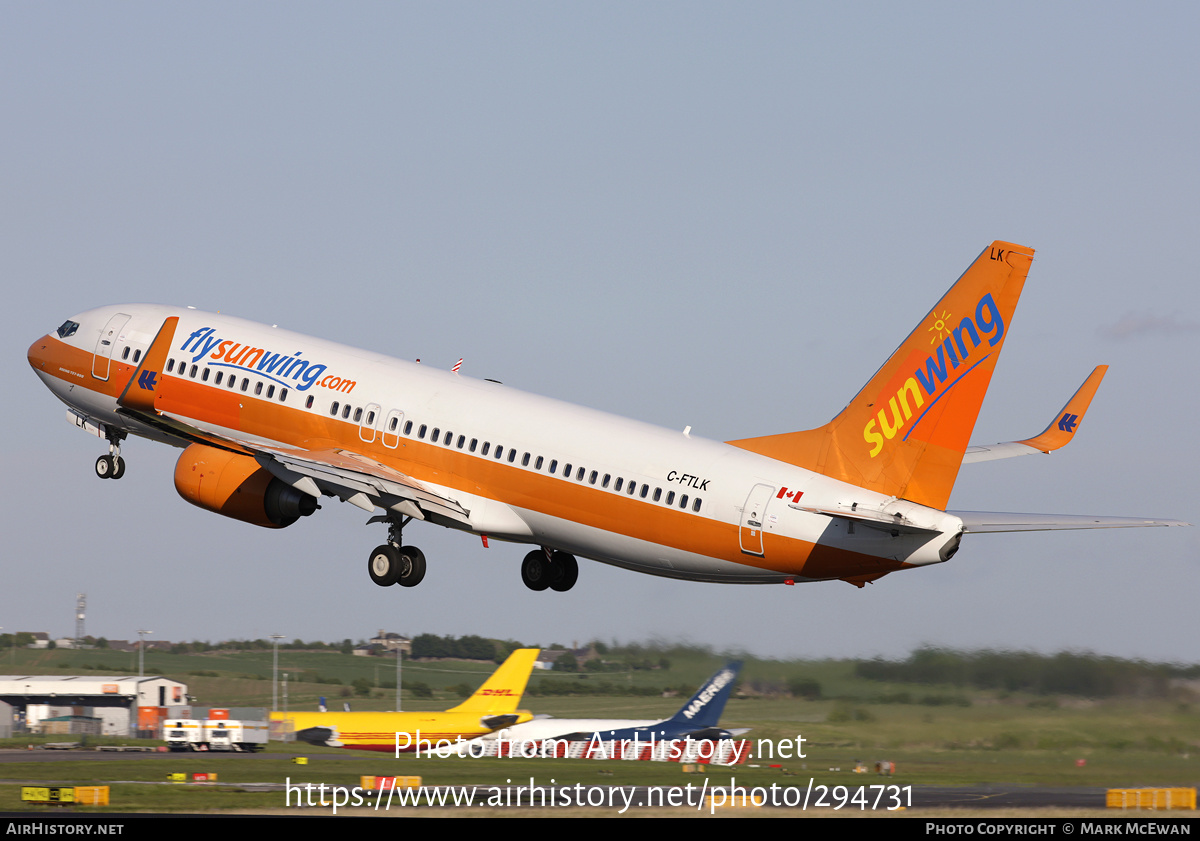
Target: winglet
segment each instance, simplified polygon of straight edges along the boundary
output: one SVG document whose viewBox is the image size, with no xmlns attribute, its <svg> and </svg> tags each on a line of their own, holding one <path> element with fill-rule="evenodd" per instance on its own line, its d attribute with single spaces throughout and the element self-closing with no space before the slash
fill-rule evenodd
<svg viewBox="0 0 1200 841">
<path fill-rule="evenodd" d="M 516 649 L 473 695 L 447 712 L 471 712 L 492 714 L 515 711 L 523 694 L 540 649 Z"/>
<path fill-rule="evenodd" d="M 154 414 L 155 394 L 163 375 L 168 354 L 179 319 L 176 315 L 166 318 L 144 356 L 142 362 L 128 382 L 125 389 L 118 399 L 118 403 L 123 407 L 148 414 Z"/>
<path fill-rule="evenodd" d="M 1107 365 L 1097 366 L 1056 417 L 1041 434 L 1033 438 L 1024 440 L 1020 442 L 1045 453 L 1060 448 L 1071 441 L 1096 392 L 1108 369 Z"/>
<path fill-rule="evenodd" d="M 964 455 L 964 463 L 995 460 L 1040 452 L 1047 453 L 1062 447 L 1071 441 L 1108 369 L 1107 365 L 1097 366 L 1044 430 L 1037 436 L 1027 439 L 991 445 L 971 445 Z"/>
</svg>

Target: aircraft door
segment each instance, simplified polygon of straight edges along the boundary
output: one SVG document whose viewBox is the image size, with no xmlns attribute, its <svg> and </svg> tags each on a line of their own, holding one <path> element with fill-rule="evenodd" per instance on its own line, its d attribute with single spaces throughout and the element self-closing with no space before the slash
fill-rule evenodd
<svg viewBox="0 0 1200 841">
<path fill-rule="evenodd" d="M 393 449 L 397 447 L 399 442 L 404 416 L 404 412 L 394 409 L 387 414 L 381 432 L 382 442 L 385 446 Z"/>
<path fill-rule="evenodd" d="M 109 377 L 111 357 L 122 330 L 131 318 L 129 314 L 117 313 L 111 317 L 101 332 L 95 349 L 92 373 L 93 377 L 102 381 L 107 381 Z"/>
<path fill-rule="evenodd" d="M 379 404 L 375 403 L 371 403 L 364 407 L 362 418 L 359 423 L 359 432 L 361 440 L 367 443 L 371 443 L 375 441 L 381 408 Z"/>
<path fill-rule="evenodd" d="M 775 488 L 765 484 L 757 484 L 750 492 L 742 512 L 739 534 L 740 545 L 743 553 L 763 557 L 764 553 L 762 535 L 765 512 Z"/>
</svg>

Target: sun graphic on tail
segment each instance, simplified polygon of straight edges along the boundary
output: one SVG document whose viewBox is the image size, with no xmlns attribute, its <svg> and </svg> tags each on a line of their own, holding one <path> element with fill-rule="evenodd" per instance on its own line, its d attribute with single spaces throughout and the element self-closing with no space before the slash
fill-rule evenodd
<svg viewBox="0 0 1200 841">
<path fill-rule="evenodd" d="M 935 319 L 934 324 L 927 329 L 935 334 L 931 339 L 930 344 L 933 345 L 943 340 L 949 333 L 948 323 L 951 318 L 951 314 L 946 310 L 939 316 L 934 312 Z"/>
</svg>

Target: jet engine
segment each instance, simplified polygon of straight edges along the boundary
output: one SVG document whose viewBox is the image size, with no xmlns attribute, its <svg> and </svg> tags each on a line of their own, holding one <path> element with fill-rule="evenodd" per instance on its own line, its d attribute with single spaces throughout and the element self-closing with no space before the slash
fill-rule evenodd
<svg viewBox="0 0 1200 841">
<path fill-rule="evenodd" d="M 228 517 L 268 528 L 281 528 L 292 524 L 302 516 L 308 516 L 317 509 L 317 500 L 281 481 L 259 465 L 253 457 L 235 453 L 202 444 L 192 444 L 184 450 L 177 462 L 174 474 L 175 488 L 184 499 L 197 506 Z"/>
</svg>

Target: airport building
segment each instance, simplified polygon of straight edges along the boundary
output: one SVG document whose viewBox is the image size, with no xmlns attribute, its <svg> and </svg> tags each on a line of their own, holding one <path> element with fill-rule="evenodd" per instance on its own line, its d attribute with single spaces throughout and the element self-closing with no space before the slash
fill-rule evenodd
<svg viewBox="0 0 1200 841">
<path fill-rule="evenodd" d="M 187 702 L 187 685 L 161 677 L 114 676 L 0 675 L 0 737 L 29 733 L 52 732 L 79 735 L 131 736 L 152 731 L 156 736 L 164 718 L 177 716 Z"/>
</svg>

